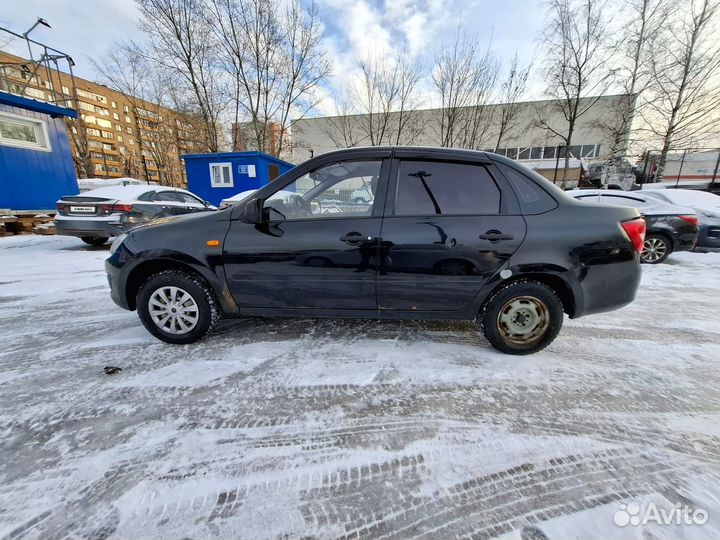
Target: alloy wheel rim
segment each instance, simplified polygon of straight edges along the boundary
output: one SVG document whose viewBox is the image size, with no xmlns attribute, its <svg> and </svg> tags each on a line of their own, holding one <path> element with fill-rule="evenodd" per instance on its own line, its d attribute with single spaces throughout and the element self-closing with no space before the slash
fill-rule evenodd
<svg viewBox="0 0 720 540">
<path fill-rule="evenodd" d="M 159 329 L 172 334 L 185 334 L 191 331 L 197 326 L 199 319 L 199 308 L 194 298 L 186 291 L 178 287 L 167 286 L 156 289 L 148 301 L 148 308 L 152 320 Z"/>
<path fill-rule="evenodd" d="M 655 238 L 649 238 L 644 241 L 644 248 L 642 254 L 643 259 L 648 262 L 655 262 L 664 257 L 667 251 L 667 247 L 662 240 Z"/>
<path fill-rule="evenodd" d="M 512 299 L 505 303 L 500 310 L 497 317 L 497 327 L 504 339 L 517 344 L 527 344 L 538 340 L 545 334 L 550 325 L 550 319 L 549 310 L 545 303 L 535 297 L 527 296 L 520 296 Z"/>
</svg>

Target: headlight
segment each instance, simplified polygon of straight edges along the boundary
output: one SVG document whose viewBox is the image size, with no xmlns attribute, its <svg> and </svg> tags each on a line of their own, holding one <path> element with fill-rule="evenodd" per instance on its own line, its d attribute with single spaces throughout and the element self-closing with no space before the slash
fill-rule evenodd
<svg viewBox="0 0 720 540">
<path fill-rule="evenodd" d="M 124 233 L 119 236 L 112 242 L 110 250 L 110 255 L 114 254 L 126 238 L 127 234 Z"/>
</svg>

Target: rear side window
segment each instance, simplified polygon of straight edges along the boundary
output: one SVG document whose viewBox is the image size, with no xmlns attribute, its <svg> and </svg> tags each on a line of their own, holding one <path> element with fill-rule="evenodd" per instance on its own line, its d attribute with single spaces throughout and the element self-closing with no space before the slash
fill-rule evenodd
<svg viewBox="0 0 720 540">
<path fill-rule="evenodd" d="M 517 170 L 502 163 L 496 161 L 496 165 L 509 182 L 514 190 L 519 200 L 523 214 L 539 214 L 553 209 L 557 207 L 556 201 L 544 190 L 533 181 Z"/>
<path fill-rule="evenodd" d="M 400 161 L 394 215 L 448 215 L 499 214 L 501 196 L 500 191 L 485 166 L 479 165 L 425 161 Z"/>
</svg>

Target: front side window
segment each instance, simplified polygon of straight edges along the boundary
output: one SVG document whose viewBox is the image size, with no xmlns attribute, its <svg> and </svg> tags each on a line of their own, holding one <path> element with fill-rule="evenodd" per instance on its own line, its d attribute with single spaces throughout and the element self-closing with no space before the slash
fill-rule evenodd
<svg viewBox="0 0 720 540">
<path fill-rule="evenodd" d="M 263 210 L 264 218 L 271 221 L 284 220 L 315 219 L 338 217 L 362 217 L 371 216 L 382 164 L 382 160 L 363 160 L 339 162 L 321 167 L 303 175 L 269 197 L 264 203 Z"/>
<path fill-rule="evenodd" d="M 43 121 L 12 115 L 0 114 L 0 144 L 8 146 L 39 150 L 50 150 L 46 128 Z"/>
<path fill-rule="evenodd" d="M 209 167 L 210 167 L 211 187 L 227 188 L 234 186 L 234 182 L 232 168 L 232 163 L 211 163 Z"/>
<path fill-rule="evenodd" d="M 401 161 L 399 168 L 394 214 L 398 216 L 407 215 L 454 215 L 495 214 L 499 213 L 501 196 L 499 189 L 485 167 L 481 165 L 424 161 Z"/>
</svg>

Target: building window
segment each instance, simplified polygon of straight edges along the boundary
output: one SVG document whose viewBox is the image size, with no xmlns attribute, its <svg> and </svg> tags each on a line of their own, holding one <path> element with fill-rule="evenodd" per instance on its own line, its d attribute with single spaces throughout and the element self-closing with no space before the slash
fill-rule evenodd
<svg viewBox="0 0 720 540">
<path fill-rule="evenodd" d="M 0 144 L 22 148 L 38 150 L 49 151 L 50 147 L 46 123 L 43 121 L 5 113 L 0 113 Z"/>
<path fill-rule="evenodd" d="M 129 113 L 129 109 L 127 105 L 124 105 L 123 109 L 125 113 L 125 114 Z"/>
<path fill-rule="evenodd" d="M 117 109 L 118 105 L 117 107 L 117 102 L 113 101 L 111 103 L 112 108 Z"/>
<path fill-rule="evenodd" d="M 113 113 L 113 118 L 116 120 L 120 120 L 120 117 L 118 113 Z"/>
<path fill-rule="evenodd" d="M 211 163 L 209 166 L 210 170 L 211 184 L 212 187 L 226 188 L 230 187 L 234 187 L 234 182 L 231 163 Z"/>
<path fill-rule="evenodd" d="M 127 123 L 131 123 L 131 120 L 129 116 L 125 116 L 125 122 Z"/>
</svg>

